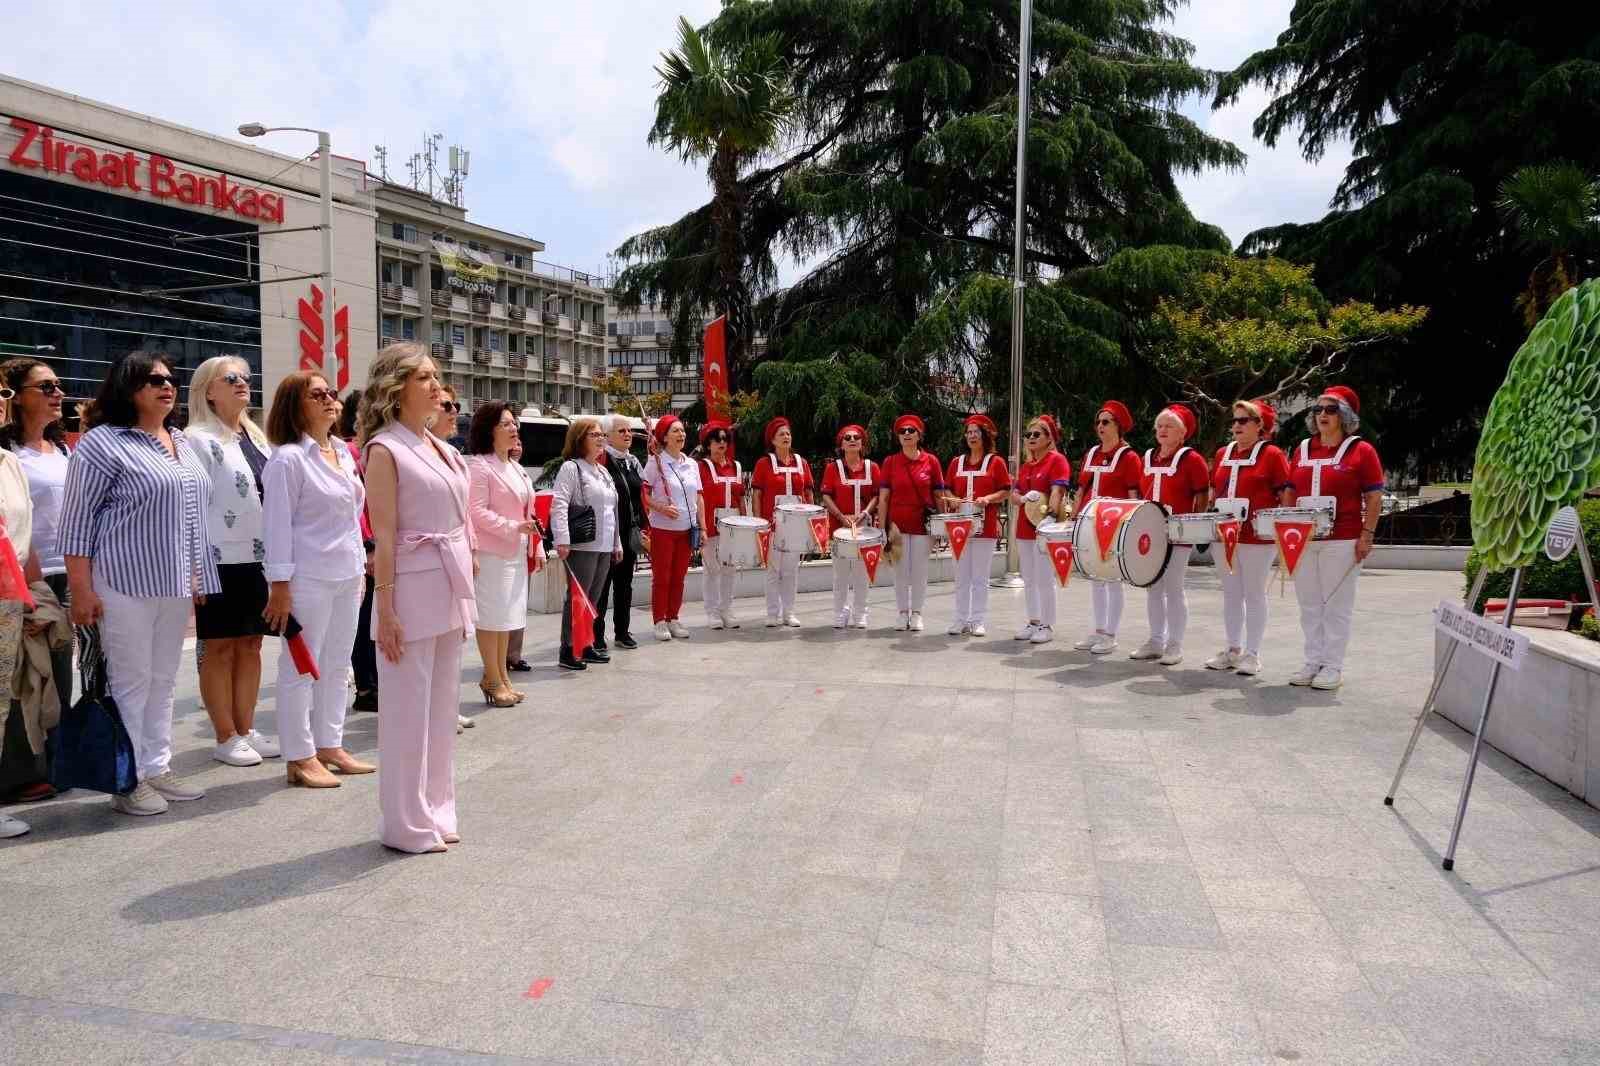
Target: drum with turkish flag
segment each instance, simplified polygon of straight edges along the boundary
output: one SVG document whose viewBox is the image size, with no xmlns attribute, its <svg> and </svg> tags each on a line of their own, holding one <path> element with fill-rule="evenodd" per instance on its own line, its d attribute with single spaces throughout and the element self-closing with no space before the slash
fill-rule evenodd
<svg viewBox="0 0 1600 1066">
<path fill-rule="evenodd" d="M 757 530 L 755 534 L 760 567 L 765 567 L 769 566 L 772 535 L 770 527 Z"/>
<path fill-rule="evenodd" d="M 1289 576 L 1293 575 L 1307 545 L 1313 539 L 1314 523 L 1309 521 L 1285 521 L 1281 519 L 1274 524 L 1274 535 L 1284 567 Z"/>
<path fill-rule="evenodd" d="M 1241 524 L 1237 518 L 1218 519 L 1216 526 L 1217 535 L 1223 546 L 1225 563 L 1230 573 L 1234 572 L 1234 562 L 1240 536 Z"/>
<path fill-rule="evenodd" d="M 875 582 L 877 569 L 883 554 L 883 542 L 860 545 L 860 555 L 868 577 L 869 584 Z"/>
<path fill-rule="evenodd" d="M 829 546 L 830 538 L 830 523 L 828 518 L 824 513 L 809 518 L 810 529 L 819 552 L 826 552 Z"/>
</svg>

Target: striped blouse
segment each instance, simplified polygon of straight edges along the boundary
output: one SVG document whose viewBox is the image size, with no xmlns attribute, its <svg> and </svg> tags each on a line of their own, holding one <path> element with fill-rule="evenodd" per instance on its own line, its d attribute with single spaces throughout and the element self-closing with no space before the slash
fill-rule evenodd
<svg viewBox="0 0 1600 1066">
<path fill-rule="evenodd" d="M 221 589 L 204 519 L 211 489 L 209 475 L 180 430 L 171 430 L 176 462 L 155 436 L 134 427 L 100 425 L 84 435 L 73 452 L 68 466 L 59 542 L 62 555 L 91 557 L 95 573 L 117 592 L 136 597 L 180 597 L 220 593 Z"/>
</svg>

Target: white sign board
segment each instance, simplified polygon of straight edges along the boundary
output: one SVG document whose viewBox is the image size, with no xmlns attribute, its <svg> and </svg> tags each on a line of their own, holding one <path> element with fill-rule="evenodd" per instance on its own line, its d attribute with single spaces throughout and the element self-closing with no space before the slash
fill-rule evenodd
<svg viewBox="0 0 1600 1066">
<path fill-rule="evenodd" d="M 1569 506 L 1561 508 L 1554 517 L 1548 530 L 1545 542 L 1545 552 L 1549 559 L 1556 562 L 1562 561 L 1570 554 L 1577 542 L 1581 529 L 1578 511 L 1573 507 Z"/>
<path fill-rule="evenodd" d="M 1509 627 L 1490 622 L 1481 616 L 1466 610 L 1459 603 L 1446 600 L 1439 603 L 1434 612 L 1436 628 L 1456 640 L 1466 644 L 1488 657 L 1496 660 L 1512 670 L 1519 670 L 1526 655 L 1529 644 L 1528 636 Z"/>
</svg>

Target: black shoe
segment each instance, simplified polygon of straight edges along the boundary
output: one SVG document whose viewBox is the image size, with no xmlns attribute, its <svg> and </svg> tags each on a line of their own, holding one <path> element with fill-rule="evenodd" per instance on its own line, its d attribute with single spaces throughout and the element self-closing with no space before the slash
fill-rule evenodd
<svg viewBox="0 0 1600 1066">
<path fill-rule="evenodd" d="M 603 637 L 597 637 L 591 646 L 593 650 L 603 655 L 607 654 L 608 650 L 607 644 Z"/>
<path fill-rule="evenodd" d="M 558 660 L 558 665 L 563 669 L 575 671 L 582 671 L 586 669 L 585 663 L 571 656 L 570 652 L 563 651 Z"/>
<path fill-rule="evenodd" d="M 620 647 L 631 650 L 638 648 L 638 643 L 629 634 L 619 634 L 614 638 L 614 642 Z"/>
<path fill-rule="evenodd" d="M 507 661 L 507 670 L 514 672 L 531 672 L 533 668 L 525 659 L 519 659 L 513 662 Z"/>
<path fill-rule="evenodd" d="M 357 712 L 374 713 L 378 711 L 377 693 L 375 689 L 357 691 L 350 710 Z"/>
<path fill-rule="evenodd" d="M 590 663 L 602 664 L 610 662 L 610 656 L 597 646 L 593 646 L 585 650 L 582 657 L 583 663 Z"/>
</svg>

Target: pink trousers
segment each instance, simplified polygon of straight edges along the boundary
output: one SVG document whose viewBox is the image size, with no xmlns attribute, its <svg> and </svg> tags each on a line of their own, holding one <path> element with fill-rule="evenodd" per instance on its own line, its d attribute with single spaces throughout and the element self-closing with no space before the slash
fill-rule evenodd
<svg viewBox="0 0 1600 1066">
<path fill-rule="evenodd" d="M 457 832 L 453 755 L 460 701 L 459 674 L 464 634 L 460 628 L 439 635 L 404 643 L 400 663 L 391 663 L 381 650 L 377 654 L 379 703 L 378 725 L 380 838 L 383 844 L 406 852 L 423 852 L 442 842 L 443 835 Z"/>
</svg>

